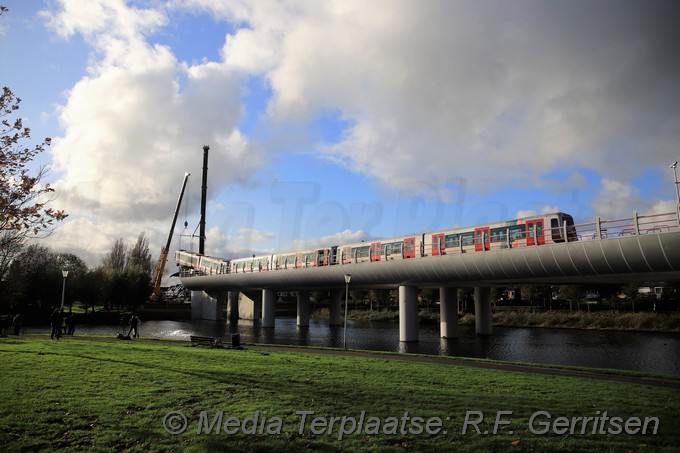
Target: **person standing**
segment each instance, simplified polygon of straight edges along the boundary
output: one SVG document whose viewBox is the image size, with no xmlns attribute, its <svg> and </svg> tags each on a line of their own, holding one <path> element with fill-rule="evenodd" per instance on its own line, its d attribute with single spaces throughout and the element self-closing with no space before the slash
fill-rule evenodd
<svg viewBox="0 0 680 453">
<path fill-rule="evenodd" d="M 14 335 L 19 335 L 23 326 L 23 316 L 20 312 L 14 317 L 13 321 L 14 327 Z"/>
<path fill-rule="evenodd" d="M 72 336 L 74 335 L 75 329 L 75 315 L 71 314 L 67 317 L 67 335 Z"/>
<path fill-rule="evenodd" d="M 51 331 L 51 339 L 54 340 L 55 336 L 58 341 L 61 336 L 62 326 L 63 322 L 63 318 L 62 314 L 58 308 L 53 311 L 50 317 Z"/>
<path fill-rule="evenodd" d="M 130 338 L 137 338 L 139 337 L 138 332 L 138 325 L 140 321 L 139 317 L 135 314 L 133 313 L 129 321 L 130 329 L 128 333 L 128 337 L 130 337 L 131 332 L 132 333 L 132 337 Z"/>
</svg>

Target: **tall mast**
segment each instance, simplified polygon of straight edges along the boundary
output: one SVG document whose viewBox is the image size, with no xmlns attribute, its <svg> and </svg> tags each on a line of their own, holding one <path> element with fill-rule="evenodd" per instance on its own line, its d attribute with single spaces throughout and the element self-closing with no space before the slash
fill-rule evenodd
<svg viewBox="0 0 680 453">
<path fill-rule="evenodd" d="M 205 241 L 206 235 L 205 231 L 206 221 L 206 209 L 207 187 L 208 158 L 209 147 L 208 145 L 203 145 L 203 167 L 202 180 L 201 203 L 199 238 L 199 254 L 203 255 L 205 252 Z"/>
</svg>

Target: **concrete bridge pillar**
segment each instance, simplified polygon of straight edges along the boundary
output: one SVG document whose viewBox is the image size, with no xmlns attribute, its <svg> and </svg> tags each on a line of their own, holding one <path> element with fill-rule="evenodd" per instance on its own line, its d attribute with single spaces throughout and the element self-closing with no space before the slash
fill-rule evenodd
<svg viewBox="0 0 680 453">
<path fill-rule="evenodd" d="M 342 290 L 333 290 L 330 292 L 329 311 L 329 324 L 332 326 L 342 325 L 342 294 L 343 294 Z"/>
<path fill-rule="evenodd" d="M 275 311 L 276 291 L 269 289 L 263 289 L 262 294 L 262 328 L 275 328 Z"/>
<path fill-rule="evenodd" d="M 399 308 L 400 342 L 416 342 L 419 340 L 418 321 L 418 310 L 417 287 L 411 286 L 399 286 Z"/>
<path fill-rule="evenodd" d="M 191 319 L 202 319 L 203 301 L 203 291 L 191 291 Z"/>
<path fill-rule="evenodd" d="M 239 314 L 242 319 L 256 320 L 260 320 L 261 316 L 262 300 L 262 291 L 250 291 L 246 293 L 239 293 Z"/>
<path fill-rule="evenodd" d="M 297 325 L 301 327 L 309 327 L 310 303 L 310 295 L 309 291 L 297 291 Z"/>
<path fill-rule="evenodd" d="M 457 289 L 452 287 L 440 287 L 440 333 L 442 338 L 457 338 L 459 335 L 458 312 Z"/>
<path fill-rule="evenodd" d="M 474 290 L 475 316 L 475 321 L 476 333 L 479 335 L 492 335 L 492 322 L 491 299 L 491 292 L 490 288 L 480 287 L 475 287 Z"/>
<path fill-rule="evenodd" d="M 229 291 L 227 296 L 228 310 L 228 316 L 230 320 L 235 321 L 239 319 L 239 291 Z"/>
<path fill-rule="evenodd" d="M 221 320 L 223 317 L 224 304 L 226 299 L 226 293 L 220 293 L 210 294 L 210 295 L 203 291 L 191 291 L 191 307 L 192 319 Z"/>
</svg>

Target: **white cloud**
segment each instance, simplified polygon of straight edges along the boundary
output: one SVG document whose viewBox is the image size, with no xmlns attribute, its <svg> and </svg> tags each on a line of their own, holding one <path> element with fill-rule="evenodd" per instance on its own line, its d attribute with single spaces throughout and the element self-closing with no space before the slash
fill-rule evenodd
<svg viewBox="0 0 680 453">
<path fill-rule="evenodd" d="M 540 212 L 536 210 L 520 210 L 515 214 L 515 218 L 521 218 L 535 216 L 539 214 L 545 214 L 558 212 L 560 211 L 559 207 L 555 206 L 546 205 L 540 209 Z"/>
<path fill-rule="evenodd" d="M 664 214 L 676 212 L 677 206 L 677 200 L 658 200 L 653 203 L 650 208 L 649 214 Z"/>
<path fill-rule="evenodd" d="M 628 2 L 600 2 L 596 5 L 546 2 L 445 2 L 377 1 L 307 2 L 301 1 L 244 3 L 224 1 L 195 1 L 191 3 L 226 17 L 238 17 L 246 25 L 228 38 L 224 51 L 226 62 L 248 72 L 264 72 L 274 90 L 268 113 L 280 122 L 305 121 L 324 111 L 337 111 L 351 124 L 341 142 L 319 146 L 329 159 L 371 176 L 390 188 L 415 189 L 424 182 L 440 186 L 465 179 L 472 190 L 494 190 L 501 184 L 532 186 L 546 171 L 591 167 L 606 177 L 636 175 L 640 168 L 665 163 L 676 153 L 680 114 L 675 106 L 680 98 L 680 68 L 672 42 L 678 42 L 677 8 L 672 4 Z"/>
<path fill-rule="evenodd" d="M 219 185 L 245 181 L 252 170 L 260 165 L 264 158 L 260 150 L 249 144 L 236 128 L 242 109 L 239 99 L 241 88 L 240 76 L 221 64 L 206 62 L 192 66 L 178 61 L 168 47 L 146 43 L 145 35 L 149 30 L 164 24 L 165 16 L 156 10 L 143 11 L 129 7 L 123 2 L 87 2 L 87 8 L 81 2 L 63 1 L 59 12 L 49 16 L 51 26 L 64 37 L 79 32 L 90 42 L 93 50 L 88 76 L 84 77 L 66 94 L 68 100 L 58 113 L 65 135 L 54 140 L 52 148 L 54 168 L 62 177 L 53 185 L 60 191 L 60 206 L 75 219 L 84 216 L 90 220 L 83 222 L 67 221 L 61 234 L 65 238 L 74 234 L 90 238 L 92 250 L 107 250 L 115 238 L 147 231 L 153 246 L 164 244 L 176 202 L 184 172 L 192 173 L 190 183 L 197 185 L 200 180 L 203 144 L 211 146 L 209 168 L 220 170 L 213 189 L 218 189 Z M 185 203 L 197 208 L 198 190 L 187 192 Z M 101 235 L 103 224 L 106 231 L 113 234 Z"/>
<path fill-rule="evenodd" d="M 593 203 L 594 209 L 600 216 L 612 219 L 625 216 L 632 213 L 634 209 L 638 209 L 644 202 L 640 196 L 638 189 L 631 185 L 620 181 L 608 179 L 603 179 L 601 189 Z"/>
<path fill-rule="evenodd" d="M 184 171 L 198 179 L 202 144 L 211 145 L 211 168 L 220 168 L 219 185 L 245 181 L 268 157 L 236 129 L 243 112 L 240 97 L 247 77 L 264 77 L 272 89 L 266 120 L 300 128 L 323 112 L 335 112 L 348 126 L 337 143 L 318 143 L 322 156 L 400 192 L 430 187 L 445 201 L 461 183 L 468 191 L 485 192 L 508 186 L 533 187 L 549 172 L 560 170 L 576 175 L 579 168 L 593 169 L 605 178 L 594 211 L 623 212 L 641 197 L 626 181 L 650 166 L 662 166 L 675 159 L 680 135 L 680 64 L 674 44 L 680 40 L 677 7 L 673 2 L 602 1 L 596 4 L 517 1 L 510 2 L 388 1 L 295 1 L 195 0 L 147 3 L 148 8 L 136 8 L 121 0 L 60 0 L 55 13 L 42 13 L 54 31 L 65 39 L 79 33 L 93 49 L 87 75 L 69 91 L 60 113 L 64 136 L 53 141 L 55 168 L 64 175 L 56 185 L 73 219 L 85 215 L 87 222 L 72 222 L 67 229 L 92 238 L 92 249 L 102 250 L 101 224 L 115 232 L 129 227 L 133 238 L 141 231 L 160 230 L 151 243 L 165 241 L 157 222 L 169 221 Z M 237 27 L 222 45 L 222 61 L 192 65 L 178 60 L 169 48 L 148 42 L 150 34 L 168 24 L 170 9 L 200 10 Z M 187 201 L 197 207 L 197 191 Z"/>
<path fill-rule="evenodd" d="M 305 240 L 298 240 L 292 241 L 290 245 L 282 250 L 300 250 L 313 249 L 321 247 L 328 247 L 341 244 L 350 244 L 352 243 L 370 239 L 368 235 L 363 231 L 357 231 L 345 230 L 335 234 L 322 237 Z"/>
</svg>

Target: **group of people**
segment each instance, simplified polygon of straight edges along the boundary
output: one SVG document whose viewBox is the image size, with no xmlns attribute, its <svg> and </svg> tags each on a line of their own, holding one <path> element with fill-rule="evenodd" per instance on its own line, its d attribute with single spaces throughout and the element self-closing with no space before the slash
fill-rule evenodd
<svg viewBox="0 0 680 453">
<path fill-rule="evenodd" d="M 18 335 L 22 333 L 24 319 L 22 314 L 18 312 L 14 317 L 10 316 L 2 316 L 0 320 L 0 337 L 6 337 L 6 331 L 10 326 L 14 326 L 13 333 L 14 335 Z"/>
<path fill-rule="evenodd" d="M 63 309 L 57 308 L 50 314 L 50 320 L 51 332 L 50 336 L 52 340 L 60 339 L 62 335 L 74 335 L 75 329 L 75 320 L 72 314 L 66 314 Z M 24 324 L 24 316 L 20 313 L 14 316 L 0 316 L 0 337 L 6 337 L 6 332 L 10 326 L 14 326 L 13 335 L 21 335 Z M 132 338 L 139 338 L 139 329 L 140 319 L 134 312 L 130 317 L 128 322 L 129 328 L 127 339 Z"/>
<path fill-rule="evenodd" d="M 50 316 L 51 334 L 51 338 L 53 341 L 56 337 L 57 341 L 62 335 L 62 333 L 68 335 L 73 335 L 75 331 L 75 321 L 72 314 L 66 315 L 63 309 L 55 309 Z"/>
</svg>

